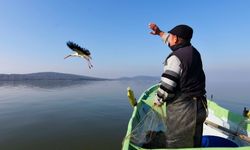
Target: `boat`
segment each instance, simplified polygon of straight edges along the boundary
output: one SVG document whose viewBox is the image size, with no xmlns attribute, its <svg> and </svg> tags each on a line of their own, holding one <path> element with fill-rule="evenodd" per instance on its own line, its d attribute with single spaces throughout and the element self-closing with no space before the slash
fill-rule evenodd
<svg viewBox="0 0 250 150">
<path fill-rule="evenodd" d="M 245 109 L 245 115 L 240 115 L 230 111 L 220 106 L 213 101 L 208 99 L 208 115 L 204 123 L 203 127 L 202 148 L 183 148 L 183 150 L 200 149 L 204 150 L 209 149 L 209 150 L 226 149 L 250 150 L 250 112 Z M 136 102 L 133 91 L 128 86 L 128 96 L 130 104 L 133 108 L 133 112 L 128 124 L 127 131 L 122 144 L 122 150 L 142 150 L 153 149 L 164 150 L 168 148 L 152 148 L 144 147 L 140 144 L 134 142 L 132 138 L 133 138 L 132 134 L 141 123 L 143 119 L 147 118 L 147 116 L 152 110 L 161 116 L 165 118 L 166 106 L 161 107 L 161 110 L 153 105 L 153 99 L 159 86 L 158 84 L 151 86 L 149 89 L 145 90 Z M 145 123 L 143 126 L 147 126 Z"/>
</svg>

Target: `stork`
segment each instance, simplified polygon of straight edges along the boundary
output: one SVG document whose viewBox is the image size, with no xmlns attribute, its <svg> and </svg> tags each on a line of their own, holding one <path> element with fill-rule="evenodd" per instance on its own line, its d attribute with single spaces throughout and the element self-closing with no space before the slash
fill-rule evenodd
<svg viewBox="0 0 250 150">
<path fill-rule="evenodd" d="M 65 59 L 69 57 L 79 57 L 83 58 L 87 60 L 89 69 L 91 69 L 93 66 L 90 61 L 90 59 L 92 59 L 90 55 L 91 55 L 90 51 L 87 49 L 81 47 L 75 43 L 74 43 L 70 41 L 68 41 L 67 44 L 68 47 L 75 52 L 75 53 L 68 55 L 63 59 Z"/>
</svg>

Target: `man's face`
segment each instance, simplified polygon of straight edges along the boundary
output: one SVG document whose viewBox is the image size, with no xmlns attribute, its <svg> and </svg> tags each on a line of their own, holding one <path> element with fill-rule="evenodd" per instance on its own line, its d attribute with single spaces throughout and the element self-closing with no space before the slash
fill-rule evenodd
<svg viewBox="0 0 250 150">
<path fill-rule="evenodd" d="M 177 36 L 170 33 L 168 37 L 168 40 L 169 46 L 173 46 L 177 44 Z"/>
</svg>

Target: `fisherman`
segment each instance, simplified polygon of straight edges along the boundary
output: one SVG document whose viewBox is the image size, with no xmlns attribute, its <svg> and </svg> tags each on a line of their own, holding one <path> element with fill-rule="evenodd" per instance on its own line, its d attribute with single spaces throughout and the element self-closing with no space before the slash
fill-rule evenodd
<svg viewBox="0 0 250 150">
<path fill-rule="evenodd" d="M 155 35 L 159 35 L 162 39 L 169 47 L 172 51 L 166 59 L 164 65 L 164 71 L 161 77 L 161 81 L 154 100 L 155 105 L 162 106 L 165 101 L 166 103 L 166 110 L 167 116 L 166 123 L 167 127 L 166 138 L 166 146 L 169 148 L 178 148 L 197 147 L 201 147 L 201 143 L 203 128 L 203 122 L 205 121 L 207 114 L 207 101 L 205 95 L 206 92 L 205 87 L 205 75 L 203 69 L 202 62 L 200 54 L 195 47 L 193 47 L 191 43 L 191 39 L 193 34 L 193 29 L 187 25 L 178 25 L 166 33 L 160 30 L 160 28 L 154 23 L 150 23 L 148 27 L 152 30 L 151 34 Z"/>
</svg>

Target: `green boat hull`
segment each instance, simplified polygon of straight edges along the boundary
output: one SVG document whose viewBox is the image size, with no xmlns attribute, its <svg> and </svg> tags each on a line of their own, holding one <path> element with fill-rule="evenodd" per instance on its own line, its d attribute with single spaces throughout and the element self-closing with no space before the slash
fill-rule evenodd
<svg viewBox="0 0 250 150">
<path fill-rule="evenodd" d="M 123 141 L 122 146 L 122 150 L 148 150 L 144 148 L 142 148 L 133 144 L 130 139 L 130 135 L 133 130 L 133 129 L 141 120 L 146 113 L 148 111 L 144 111 L 145 113 L 140 109 L 144 109 L 145 110 L 150 109 L 154 109 L 152 106 L 153 106 L 153 101 L 152 101 L 155 95 L 158 88 L 158 85 L 154 85 L 147 90 L 142 94 L 138 100 L 137 104 L 134 108 L 131 118 L 129 121 L 126 135 Z M 229 129 L 234 131 L 237 129 L 238 125 L 242 123 L 242 120 L 246 120 L 247 119 L 242 116 L 234 113 L 218 105 L 214 102 L 210 100 L 208 100 L 209 115 L 210 114 L 218 118 L 224 122 L 226 122 L 226 127 L 224 128 L 230 127 Z M 250 150 L 250 143 L 242 140 L 241 139 L 237 137 L 237 142 L 239 143 L 235 143 L 240 146 L 238 147 L 217 147 L 187 148 L 182 148 L 186 150 L 197 149 L 207 150 L 206 149 L 212 150 L 220 149 L 229 149 L 246 150 Z M 243 129 L 249 138 L 250 132 L 250 125 L 248 122 L 243 128 Z M 160 115 L 165 115 L 166 110 L 164 106 L 162 107 L 164 112 L 158 111 L 160 110 L 155 109 Z M 208 130 L 208 134 L 209 136 L 209 132 L 213 132 L 213 130 Z M 159 150 L 166 150 L 166 148 L 162 149 L 156 149 Z M 216 133 L 211 133 L 215 135 L 218 133 L 214 132 Z"/>
</svg>

